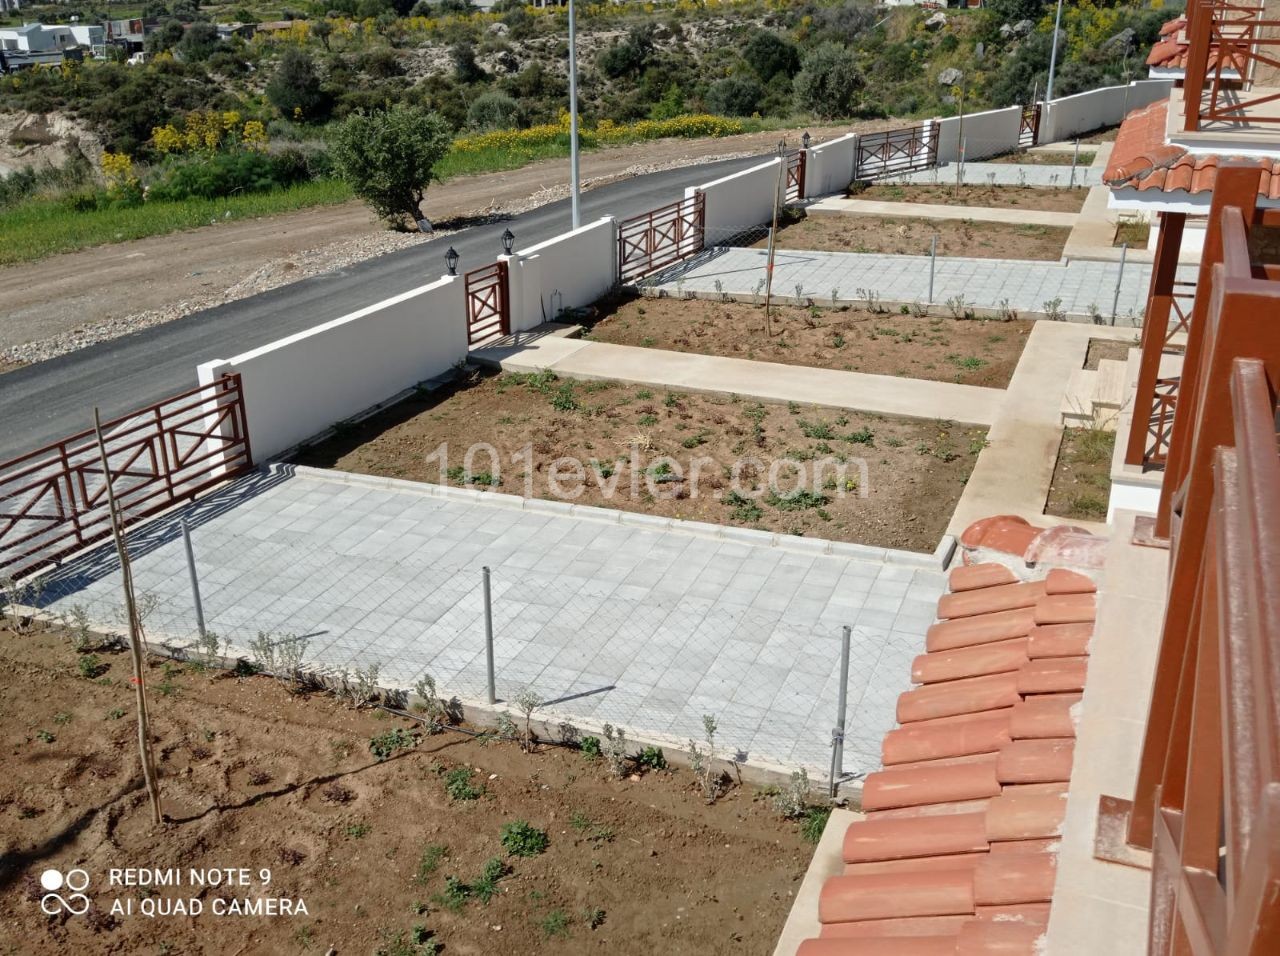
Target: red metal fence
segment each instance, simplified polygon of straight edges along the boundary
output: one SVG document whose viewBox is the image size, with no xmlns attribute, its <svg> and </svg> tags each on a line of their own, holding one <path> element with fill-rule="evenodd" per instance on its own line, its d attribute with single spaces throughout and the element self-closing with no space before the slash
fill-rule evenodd
<svg viewBox="0 0 1280 956">
<path fill-rule="evenodd" d="M 705 240 L 705 195 L 698 191 L 692 196 L 618 223 L 618 273 L 620 282 L 634 281 L 698 253 L 703 249 Z"/>
<path fill-rule="evenodd" d="M 1263 106 L 1280 101 L 1280 95 L 1271 84 L 1264 84 L 1265 94 L 1248 98 L 1240 92 L 1241 80 L 1250 84 L 1260 69 L 1270 74 L 1280 68 L 1280 20 L 1265 19 L 1263 3 L 1233 3 L 1228 0 L 1191 0 L 1187 7 L 1189 41 L 1184 84 L 1184 130 L 1196 131 L 1211 123 L 1222 129 L 1238 123 L 1280 123 L 1280 117 L 1274 109 L 1258 110 Z"/>
<path fill-rule="evenodd" d="M 464 275 L 468 336 L 469 345 L 474 346 L 491 339 L 510 334 L 510 304 L 508 278 L 508 267 L 506 261 L 499 261 L 469 272 Z"/>
<path fill-rule="evenodd" d="M 248 471 L 252 465 L 240 376 L 232 373 L 208 385 L 195 388 L 102 424 L 113 490 L 126 525 L 151 516 L 214 485 Z M 94 432 L 89 430 L 0 464 L 0 573 L 17 576 L 34 570 L 111 535 L 106 481 Z"/>
<path fill-rule="evenodd" d="M 804 198 L 807 155 L 806 150 L 798 150 L 786 156 L 786 184 L 784 200 L 788 202 L 795 202 Z"/>
<path fill-rule="evenodd" d="M 1018 147 L 1025 149 L 1034 146 L 1038 143 L 1038 139 L 1041 114 L 1041 103 L 1036 103 L 1028 107 L 1024 107 L 1021 114 Z"/>
<path fill-rule="evenodd" d="M 859 134 L 855 160 L 854 179 L 873 179 L 901 173 L 931 168 L 937 164 L 938 139 L 936 126 L 931 120 L 921 124 L 874 133 Z"/>
</svg>

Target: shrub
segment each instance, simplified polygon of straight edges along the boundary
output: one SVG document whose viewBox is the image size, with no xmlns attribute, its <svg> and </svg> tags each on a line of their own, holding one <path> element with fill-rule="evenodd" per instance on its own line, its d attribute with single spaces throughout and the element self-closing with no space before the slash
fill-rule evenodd
<svg viewBox="0 0 1280 956">
<path fill-rule="evenodd" d="M 646 746 L 639 754 L 636 759 L 637 765 L 645 770 L 667 770 L 668 764 L 662 749 L 652 746 Z"/>
<path fill-rule="evenodd" d="M 763 87 L 754 78 L 734 76 L 718 80 L 709 87 L 705 98 L 708 108 L 716 113 L 733 116 L 749 116 L 757 111 L 764 92 Z"/>
<path fill-rule="evenodd" d="M 800 67 L 800 57 L 797 47 L 787 38 L 768 30 L 761 30 L 754 34 L 743 49 L 743 58 L 751 67 L 763 83 L 768 83 L 776 75 L 781 74 L 788 78 L 793 77 Z"/>
<path fill-rule="evenodd" d="M 851 115 L 857 112 L 865 82 L 853 52 L 836 43 L 826 42 L 813 49 L 804 59 L 802 69 L 795 77 L 794 86 L 797 105 L 823 118 L 834 118 Z"/>
<path fill-rule="evenodd" d="M 504 825 L 501 832 L 501 844 L 511 856 L 528 857 L 537 856 L 546 850 L 549 844 L 547 833 L 522 820 L 517 820 Z"/>
<path fill-rule="evenodd" d="M 502 92 L 491 91 L 482 95 L 473 101 L 467 112 L 467 123 L 469 127 L 482 131 L 487 131 L 512 128 L 519 125 L 520 109 L 516 100 Z"/>
<path fill-rule="evenodd" d="M 153 201 L 179 201 L 196 198 L 211 199 L 287 187 L 310 179 L 311 175 L 306 156 L 298 149 L 288 149 L 276 154 L 268 154 L 250 150 L 170 158 L 162 169 L 159 179 L 149 189 L 147 199 Z"/>
<path fill-rule="evenodd" d="M 450 132 L 446 123 L 435 114 L 417 106 L 397 105 L 383 112 L 354 114 L 338 126 L 334 133 L 332 152 L 335 168 L 356 194 L 384 218 L 397 218 L 406 215 L 415 220 L 423 218 L 421 207 L 427 186 L 436 178 L 434 168 L 450 149 Z"/>
<path fill-rule="evenodd" d="M 483 794 L 483 790 L 472 786 L 470 780 L 472 771 L 468 768 L 464 767 L 458 767 L 448 773 L 445 777 L 445 791 L 451 800 L 460 800 L 465 801 L 476 800 Z"/>
<path fill-rule="evenodd" d="M 301 118 L 314 121 L 326 118 L 332 106 L 332 98 L 323 87 L 313 59 L 308 53 L 296 47 L 290 47 L 283 55 L 275 73 L 267 84 L 266 93 L 269 100 L 286 118 Z"/>
</svg>

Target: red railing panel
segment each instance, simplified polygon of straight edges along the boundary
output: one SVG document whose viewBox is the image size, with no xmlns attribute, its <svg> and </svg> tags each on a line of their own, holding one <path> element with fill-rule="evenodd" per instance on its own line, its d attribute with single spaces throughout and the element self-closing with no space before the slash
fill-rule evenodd
<svg viewBox="0 0 1280 956">
<path fill-rule="evenodd" d="M 854 179 L 867 180 L 918 170 L 931 168 L 937 164 L 938 141 L 936 125 L 932 120 L 921 124 L 873 133 L 860 134 L 858 138 L 854 175 Z"/>
<path fill-rule="evenodd" d="M 692 196 L 620 222 L 618 228 L 618 280 L 623 283 L 635 281 L 700 252 L 705 245 L 705 195 L 696 191 Z"/>
<path fill-rule="evenodd" d="M 510 304 L 508 278 L 508 267 L 506 261 L 498 261 L 492 264 L 470 271 L 464 275 L 468 336 L 469 345 L 474 346 L 510 333 Z"/>
</svg>

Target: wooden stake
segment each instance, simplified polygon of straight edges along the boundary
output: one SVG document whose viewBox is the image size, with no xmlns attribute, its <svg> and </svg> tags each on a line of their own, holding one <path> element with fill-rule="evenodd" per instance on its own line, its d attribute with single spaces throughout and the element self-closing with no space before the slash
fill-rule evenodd
<svg viewBox="0 0 1280 956">
<path fill-rule="evenodd" d="M 161 802 L 149 729 L 149 716 L 144 682 L 145 670 L 142 627 L 135 600 L 130 563 L 112 483 L 108 458 L 100 420 L 99 409 L 94 407 L 94 428 L 101 460 L 112 530 L 121 566 L 122 583 L 129 626 L 129 643 L 135 689 L 135 700 L 138 717 L 138 740 L 144 781 L 151 804 L 153 824 L 160 825 L 163 821 Z"/>
<path fill-rule="evenodd" d="M 772 225 L 770 229 L 766 269 L 765 323 L 767 337 L 772 337 L 770 313 L 771 309 L 771 290 L 774 266 L 776 238 L 782 189 L 786 166 L 785 151 L 785 140 L 780 142 L 778 147 L 779 161 L 779 170 L 774 199 Z"/>
</svg>

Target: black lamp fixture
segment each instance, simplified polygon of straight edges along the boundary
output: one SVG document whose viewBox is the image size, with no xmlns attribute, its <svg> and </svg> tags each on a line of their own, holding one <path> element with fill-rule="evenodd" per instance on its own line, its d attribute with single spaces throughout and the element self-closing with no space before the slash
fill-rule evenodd
<svg viewBox="0 0 1280 956">
<path fill-rule="evenodd" d="M 802 145 L 804 149 L 809 149 L 811 141 L 811 135 L 807 130 L 802 137 Z"/>
<path fill-rule="evenodd" d="M 505 255 L 511 255 L 515 239 L 515 236 L 508 227 L 501 236 L 502 247 Z"/>
<path fill-rule="evenodd" d="M 445 259 L 448 270 L 448 275 L 453 276 L 457 276 L 457 267 L 460 257 L 456 249 L 451 246 L 445 254 Z"/>
</svg>

